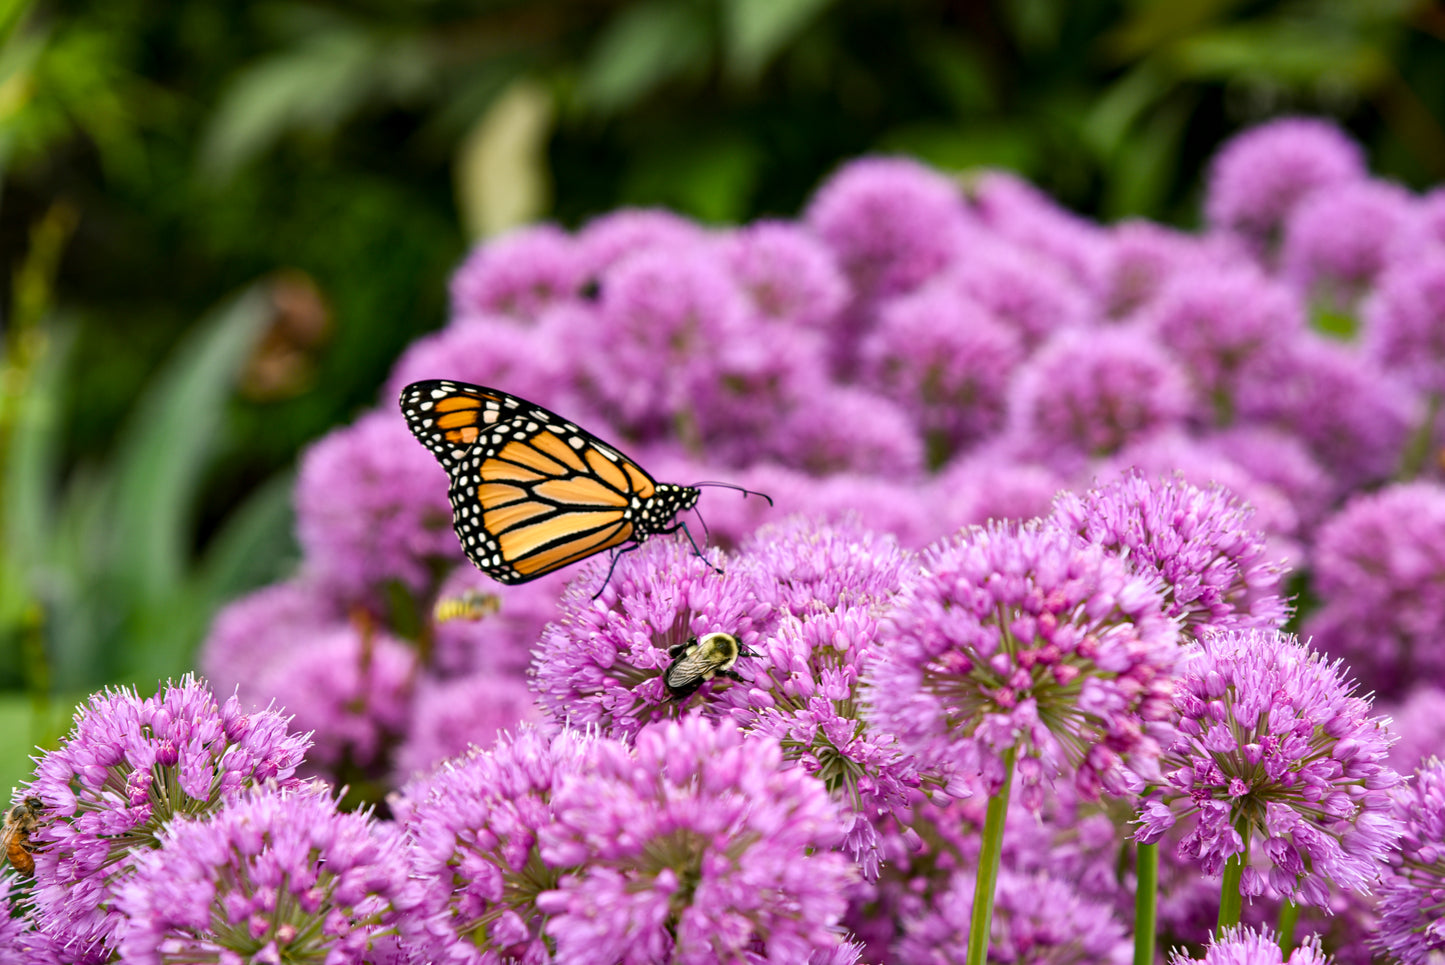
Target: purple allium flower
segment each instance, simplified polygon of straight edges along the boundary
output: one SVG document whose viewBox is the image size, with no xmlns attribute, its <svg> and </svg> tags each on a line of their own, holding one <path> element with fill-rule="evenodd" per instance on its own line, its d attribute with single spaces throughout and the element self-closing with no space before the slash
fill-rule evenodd
<svg viewBox="0 0 1445 965">
<path fill-rule="evenodd" d="M 565 585 L 575 574 L 565 569 L 520 585 L 503 586 L 468 564 L 462 564 L 446 577 L 437 593 L 431 622 L 432 650 L 429 666 L 445 676 L 485 673 L 495 676 L 524 676 L 544 626 L 557 616 L 558 604 Z M 497 612 L 435 620 L 435 606 L 469 599 L 488 604 L 494 601 Z"/>
<path fill-rule="evenodd" d="M 672 251 L 696 246 L 707 236 L 698 225 L 669 211 L 658 209 L 620 209 L 591 220 L 576 237 L 580 256 L 585 268 L 584 278 L 597 281 L 612 268 L 636 253 L 655 250 Z"/>
<path fill-rule="evenodd" d="M 1270 555 L 1281 562 L 1302 559 L 1304 554 L 1294 537 L 1299 533 L 1299 517 L 1287 496 L 1273 487 L 1260 481 L 1226 456 L 1208 440 L 1192 436 L 1181 430 L 1162 433 L 1127 447 L 1115 457 L 1095 465 L 1095 479 L 1106 480 L 1133 471 L 1141 472 L 1147 477 L 1178 475 L 1191 484 L 1203 488 L 1218 485 L 1236 494 L 1254 509 L 1254 525 L 1270 536 Z"/>
<path fill-rule="evenodd" d="M 894 536 L 866 527 L 858 514 L 850 514 L 835 522 L 824 522 L 800 514 L 760 528 L 744 542 L 738 563 L 751 577 L 755 596 L 778 613 L 799 616 L 885 602 L 898 588 L 903 577 L 913 564 L 912 556 L 900 547 Z"/>
<path fill-rule="evenodd" d="M 1334 485 L 1304 443 L 1297 437 L 1266 426 L 1241 425 L 1213 433 L 1201 440 L 1207 449 L 1218 452 L 1259 482 L 1280 493 L 1292 508 L 1300 526 L 1311 530 L 1329 510 Z M 1261 511 L 1258 493 L 1245 493 L 1253 501 L 1262 526 L 1266 514 Z"/>
<path fill-rule="evenodd" d="M 1437 188 L 1418 198 L 1414 206 L 1413 214 L 1398 240 L 1394 260 L 1401 261 L 1426 250 L 1445 246 L 1445 188 Z"/>
<path fill-rule="evenodd" d="M 1403 261 L 1385 273 L 1380 286 L 1364 304 L 1364 340 L 1371 357 L 1390 370 L 1399 373 L 1418 389 L 1436 396 L 1445 395 L 1445 246 Z"/>
<path fill-rule="evenodd" d="M 73 728 L 57 749 L 44 754 L 37 763 L 34 780 L 25 792 L 43 800 L 47 814 L 31 840 L 37 845 L 34 896 L 38 922 L 58 943 L 76 949 L 77 956 L 114 947 L 120 922 L 115 889 L 145 850 L 156 846 L 156 836 L 178 816 L 189 818 L 215 810 L 241 789 L 268 781 L 290 786 L 308 743 L 307 736 L 289 732 L 287 719 L 268 709 L 246 715 L 235 696 L 220 705 L 203 684 L 188 676 L 142 701 L 134 691 L 122 689 L 95 694 L 77 713 Z"/>
<path fill-rule="evenodd" d="M 1396 695 L 1415 683 L 1445 684 L 1445 643 L 1439 634 L 1445 623 L 1445 485 L 1417 481 L 1358 496 L 1319 528 L 1313 561 L 1314 587 L 1324 604 L 1303 626 L 1320 648 L 1349 661 L 1362 680 L 1383 694 Z"/>
<path fill-rule="evenodd" d="M 539 829 L 540 854 L 551 866 L 575 868 L 538 899 L 558 965 L 613 961 L 631 965 L 664 960 L 684 965 L 743 959 L 745 950 L 770 963 L 805 962 L 813 955 L 831 956 L 848 946 L 838 922 L 845 909 L 845 889 L 855 878 L 849 860 L 831 850 L 842 838 L 844 826 L 823 784 L 797 768 L 785 768 L 779 743 L 762 737 L 745 738 L 733 725 L 692 718 L 644 727 L 631 749 L 610 741 L 598 744 L 585 772 L 564 779 L 551 797 L 555 820 Z"/>
<path fill-rule="evenodd" d="M 336 624 L 301 647 L 271 661 L 259 674 L 253 690 L 293 715 L 296 728 L 311 730 L 314 746 L 306 757 L 311 770 L 328 771 L 346 762 L 365 768 L 378 764 L 388 742 L 404 731 L 416 658 L 412 650 L 389 634 L 367 627 Z"/>
<path fill-rule="evenodd" d="M 594 600 L 609 563 L 603 558 L 581 568 L 564 593 L 558 619 L 547 626 L 538 645 L 532 673 L 540 704 L 559 721 L 598 726 L 605 736 L 630 737 L 648 720 L 676 714 L 696 702 L 706 704 L 714 683 L 686 702 L 672 701 L 660 677 L 671 661 L 667 649 L 716 630 L 734 635 L 746 648 L 757 642 L 756 622 L 768 611 L 753 595 L 749 576 L 715 550 L 704 560 L 682 539 L 654 539 L 619 559 L 610 579 Z M 726 568 L 724 573 L 714 572 L 713 565 Z"/>
<path fill-rule="evenodd" d="M 1182 273 L 1165 285 L 1141 319 L 1162 345 L 1167 345 L 1188 371 L 1201 399 L 1210 406 L 1217 422 L 1228 424 L 1233 416 L 1235 383 L 1242 365 L 1294 338 L 1304 327 L 1304 313 L 1295 294 L 1248 265 L 1230 269 Z"/>
<path fill-rule="evenodd" d="M 643 436 L 663 435 L 675 420 L 690 412 L 696 390 L 719 378 L 719 348 L 745 333 L 746 302 L 741 290 L 707 247 L 696 246 L 684 249 L 648 250 L 633 255 L 612 269 L 602 290 L 598 320 L 588 330 L 577 332 L 584 382 L 608 413 L 616 413 L 618 422 Z"/>
<path fill-rule="evenodd" d="M 1364 179 L 1367 171 L 1360 147 L 1332 123 L 1314 118 L 1284 118 L 1246 130 L 1226 143 L 1212 161 L 1206 189 L 1205 217 L 1212 228 L 1242 235 L 1262 253 L 1271 250 L 1282 235 L 1285 223 L 1295 206 L 1310 193 Z"/>
<path fill-rule="evenodd" d="M 1324 953 L 1317 935 L 1308 937 L 1286 957 L 1281 948 L 1278 937 L 1268 932 L 1240 926 L 1227 929 L 1223 935 L 1212 941 L 1203 958 L 1197 961 L 1178 949 L 1170 957 L 1170 965 L 1193 965 L 1196 961 L 1206 965 L 1330 965 L 1332 959 Z"/>
<path fill-rule="evenodd" d="M 1132 943 L 1108 902 L 1089 896 L 1068 882 L 1045 872 L 1023 874 L 1005 869 L 999 873 L 990 928 L 989 961 L 1028 965 L 1125 965 L 1131 960 Z M 971 925 L 971 913 L 976 880 L 972 871 L 956 872 L 947 890 L 935 898 L 922 915 L 903 921 L 904 934 L 897 940 L 891 961 L 904 965 L 949 965 L 965 960 Z"/>
<path fill-rule="evenodd" d="M 1131 573 L 1124 562 L 1101 547 L 1088 545 L 1056 526 L 1027 523 L 1017 526 L 972 527 L 923 551 L 919 575 L 905 583 L 880 628 L 878 655 L 865 672 L 871 722 L 898 735 L 903 751 L 916 754 L 923 764 L 961 775 L 981 773 L 989 793 L 996 793 L 1008 779 L 1004 756 L 1016 753 L 1023 801 L 1036 810 L 1042 799 L 1042 786 L 1073 767 L 1075 784 L 1083 794 L 1122 793 L 1135 779 L 1128 769 L 1149 777 L 1158 748 L 1143 728 L 1168 716 L 1172 670 L 1180 655 L 1178 627 L 1162 614 L 1163 601 L 1153 581 Z"/>
<path fill-rule="evenodd" d="M 479 317 L 458 321 L 439 331 L 425 336 L 412 343 L 395 363 L 384 392 L 388 412 L 407 384 L 425 379 L 446 378 L 494 387 L 504 387 L 508 392 L 571 415 L 577 407 L 570 368 L 573 363 L 563 348 L 571 313 L 585 314 L 587 326 L 596 324 L 592 310 L 573 307 L 549 312 L 538 325 L 523 327 L 492 317 Z"/>
<path fill-rule="evenodd" d="M 898 404 L 868 389 L 842 384 L 822 384 L 801 399 L 791 411 L 784 415 L 764 443 L 766 450 L 759 454 L 794 469 L 799 469 L 818 477 L 850 472 L 902 480 L 912 479 L 923 469 L 925 455 L 921 429 Z"/>
<path fill-rule="evenodd" d="M 1017 373 L 1011 403 L 1012 429 L 1022 447 L 1050 465 L 1066 471 L 1076 469 L 1085 458 L 1111 455 L 1130 443 L 1179 424 L 1196 405 L 1183 370 L 1159 345 L 1138 329 L 1112 328 L 1104 330 L 1073 330 L 1060 333 L 1043 346 Z"/>
<path fill-rule="evenodd" d="M 416 686 L 405 739 L 396 751 L 396 772 L 403 780 L 414 774 L 429 771 L 442 761 L 465 753 L 470 746 L 489 748 L 500 733 L 515 730 L 520 724 L 540 721 L 541 715 L 523 679 L 479 674 L 467 677 L 442 681 L 423 679 Z"/>
<path fill-rule="evenodd" d="M 1106 256 L 1106 235 L 1099 226 L 1061 207 L 1037 187 L 1010 173 L 991 170 L 978 179 L 972 190 L 973 209 L 987 226 L 1031 255 L 1041 255 L 1062 267 L 1075 283 L 1088 292 L 1100 287 Z"/>
<path fill-rule="evenodd" d="M 1414 779 L 1395 791 L 1395 812 L 1404 829 L 1399 849 L 1388 857 L 1392 868 L 1385 874 L 1379 900 L 1380 922 L 1376 947 L 1403 965 L 1434 965 L 1445 953 L 1445 762 L 1434 758 L 1415 771 Z"/>
<path fill-rule="evenodd" d="M 40 930 L 36 923 L 33 909 L 21 911 L 27 900 L 19 878 L 9 873 L 0 875 L 0 965 L 59 965 L 63 962 L 88 962 L 80 949 L 63 949 L 53 937 Z M 105 959 L 103 951 L 97 951 L 91 960 L 98 962 Z"/>
<path fill-rule="evenodd" d="M 1048 514 L 1055 494 L 1067 486 L 1064 477 L 1042 465 L 1014 461 L 1005 454 L 985 448 L 965 454 L 943 468 L 933 480 L 942 530 L 948 531 L 993 520 L 1024 520 Z"/>
<path fill-rule="evenodd" d="M 198 656 L 198 664 L 214 691 L 224 693 L 236 691 L 244 706 L 265 705 L 270 699 L 254 691 L 253 684 L 265 666 L 273 660 L 291 653 L 331 627 L 341 618 L 338 607 L 321 588 L 303 578 L 269 586 L 233 601 L 219 611 Z"/>
<path fill-rule="evenodd" d="M 551 801 L 562 780 L 585 771 L 596 748 L 604 742 L 565 729 L 551 738 L 525 727 L 514 736 L 501 738 L 491 747 L 446 764 L 434 774 L 407 789 L 410 808 L 405 820 L 414 872 L 422 888 L 417 910 L 400 921 L 403 940 L 420 960 L 451 965 L 477 965 L 507 961 L 544 962 L 551 960 L 542 930 L 546 918 L 536 907 L 537 896 L 556 887 L 560 870 L 570 870 L 572 863 L 556 866 L 544 861 L 538 850 L 538 833 L 556 819 Z"/>
<path fill-rule="evenodd" d="M 1173 280 L 1185 272 L 1202 269 L 1206 272 L 1229 263 L 1228 252 L 1219 246 L 1149 221 L 1124 221 L 1109 231 L 1107 256 L 1104 261 L 1100 299 L 1105 318 L 1124 321 L 1141 309 L 1150 306 L 1158 294 Z"/>
<path fill-rule="evenodd" d="M 832 390 L 823 335 L 794 326 L 777 326 L 749 317 L 735 330 L 729 343 L 712 347 L 713 376 L 692 387 L 687 414 L 672 427 L 675 435 L 691 449 L 705 452 L 709 460 L 736 466 L 746 465 L 780 451 L 785 452 L 794 441 L 789 434 L 788 413 L 815 412 Z"/>
<path fill-rule="evenodd" d="M 1208 633 L 1189 657 L 1175 689 L 1178 735 L 1159 763 L 1165 776 L 1142 809 L 1138 839 L 1156 843 L 1180 818 L 1195 816 L 1194 826 L 1179 845 L 1179 855 L 1193 857 L 1207 876 L 1220 875 L 1227 860 L 1239 856 L 1244 864 L 1239 890 L 1248 897 L 1270 894 L 1305 904 L 1325 905 L 1331 885 L 1345 890 L 1368 891 L 1399 834 L 1398 822 L 1391 816 L 1388 792 L 1401 778 L 1386 762 L 1390 736 L 1384 720 L 1369 717 L 1370 700 L 1356 696 L 1342 669 L 1290 635 L 1272 629 Z"/>
<path fill-rule="evenodd" d="M 448 480 L 429 452 L 412 438 L 404 420 L 391 413 L 375 412 L 311 445 L 302 457 L 295 490 L 298 540 L 318 579 L 344 596 L 363 597 L 393 579 L 414 591 L 423 591 L 431 580 L 431 568 L 437 560 L 462 560 L 461 550 L 451 524 L 451 508 L 447 498 Z"/>
<path fill-rule="evenodd" d="M 1177 477 L 1155 481 L 1135 472 L 1082 494 L 1065 491 L 1057 495 L 1052 519 L 1059 525 L 1124 557 L 1135 572 L 1162 583 L 1166 615 L 1180 621 L 1191 636 L 1213 629 L 1280 628 L 1290 612 L 1279 592 L 1284 569 L 1268 557 L 1264 534 L 1253 527 L 1253 511 L 1223 487 L 1198 488 Z"/>
<path fill-rule="evenodd" d="M 1398 739 L 1390 751 L 1390 764 L 1403 774 L 1409 774 L 1430 757 L 1445 759 L 1445 687 L 1425 684 L 1412 690 L 1402 703 L 1393 706 L 1390 711 L 1391 729 Z"/>
<path fill-rule="evenodd" d="M 834 173 L 816 192 L 804 217 L 809 227 L 829 246 L 858 293 L 870 299 L 908 291 L 923 283 L 956 258 L 965 213 L 960 188 L 941 174 L 905 158 L 874 157 L 853 161 Z"/>
<path fill-rule="evenodd" d="M 120 949 L 123 961 L 151 965 L 173 962 L 276 962 L 377 963 L 388 961 L 371 951 L 379 937 L 394 930 L 398 916 L 409 911 L 416 900 L 401 834 L 361 813 L 341 813 L 325 789 L 310 787 L 285 790 L 265 787 L 238 797 L 221 810 L 202 819 L 173 822 L 161 836 L 160 846 L 139 856 L 134 874 L 120 887 L 118 905 L 125 920 Z"/>
<path fill-rule="evenodd" d="M 1241 372 L 1235 410 L 1242 421 L 1266 423 L 1300 436 L 1343 492 L 1386 479 L 1395 472 L 1417 416 L 1417 400 L 1404 384 L 1340 344 L 1305 331 L 1283 348 L 1261 357 Z"/>
<path fill-rule="evenodd" d="M 1086 324 L 1093 318 L 1086 294 L 1060 270 L 1040 260 L 1031 252 L 995 237 L 975 240 L 966 257 L 953 266 L 940 284 L 958 289 L 1020 335 L 1025 346 L 1033 348 L 1057 331 Z"/>
<path fill-rule="evenodd" d="M 1337 185 L 1302 199 L 1289 215 L 1281 254 L 1282 274 L 1311 299 L 1339 309 L 1351 310 L 1360 295 L 1370 288 L 1387 264 L 1395 242 L 1412 214 L 1410 195 L 1400 187 L 1383 182 L 1364 180 Z"/>
<path fill-rule="evenodd" d="M 933 283 L 905 296 L 883 303 L 878 322 L 859 348 L 865 384 L 897 402 L 913 416 L 928 442 L 929 462 L 936 467 L 955 452 L 999 431 L 1005 421 L 1007 388 L 1012 375 L 1026 353 L 1018 333 L 994 320 L 979 304 L 949 285 Z"/>
<path fill-rule="evenodd" d="M 508 316 L 521 321 L 534 321 L 547 306 L 577 297 L 585 281 L 587 268 L 576 241 L 564 231 L 552 225 L 537 225 L 520 229 L 477 246 L 458 269 L 451 282 L 452 310 L 455 317 L 463 319 L 492 315 Z"/>
<path fill-rule="evenodd" d="M 722 245 L 722 256 L 747 296 L 754 313 L 765 320 L 812 329 L 825 329 L 831 325 L 849 297 L 848 284 L 827 248 L 810 233 L 788 222 L 762 221 L 735 231 Z"/>
<path fill-rule="evenodd" d="M 803 617 L 788 616 L 758 648 L 757 667 L 747 687 L 730 689 L 719 701 L 731 707 L 731 716 L 751 735 L 765 735 L 778 741 L 785 757 L 818 779 L 843 806 L 848 832 L 841 849 L 857 862 L 867 880 L 878 878 L 881 857 L 875 824 L 909 802 L 909 792 L 932 776 L 921 774 L 916 760 L 900 751 L 892 735 L 862 720 L 859 681 L 861 670 L 874 655 L 879 619 L 873 607 L 853 606 Z M 954 781 L 945 790 L 953 798 L 972 793 L 962 781 Z"/>
</svg>

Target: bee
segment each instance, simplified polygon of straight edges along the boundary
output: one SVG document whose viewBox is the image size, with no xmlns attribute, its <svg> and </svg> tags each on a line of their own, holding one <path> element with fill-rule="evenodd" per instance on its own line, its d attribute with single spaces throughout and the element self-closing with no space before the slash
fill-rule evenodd
<svg viewBox="0 0 1445 965">
<path fill-rule="evenodd" d="M 7 858 L 16 871 L 23 875 L 33 875 L 35 867 L 30 845 L 30 836 L 39 826 L 39 818 L 44 807 L 43 800 L 34 796 L 29 796 L 20 804 L 16 805 L 6 814 L 3 829 L 0 833 Z"/>
<path fill-rule="evenodd" d="M 667 654 L 674 659 L 663 673 L 663 683 L 673 700 L 683 700 L 690 696 L 705 682 L 719 675 L 738 682 L 744 681 L 732 668 L 740 657 L 759 655 L 742 645 L 735 636 L 722 632 L 712 632 L 700 638 L 692 637 L 687 642 L 670 647 Z"/>
<path fill-rule="evenodd" d="M 486 616 L 496 614 L 500 608 L 500 598 L 496 595 L 473 589 L 467 589 L 458 596 L 444 597 L 437 600 L 433 612 L 435 622 L 443 623 L 455 620 L 479 620 Z"/>
</svg>

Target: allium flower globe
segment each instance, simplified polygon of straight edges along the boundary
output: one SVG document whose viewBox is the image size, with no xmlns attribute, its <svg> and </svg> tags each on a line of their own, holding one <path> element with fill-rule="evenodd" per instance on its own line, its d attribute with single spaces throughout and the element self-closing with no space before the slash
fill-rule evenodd
<svg viewBox="0 0 1445 965">
<path fill-rule="evenodd" d="M 1278 937 L 1268 932 L 1244 927 L 1233 927 L 1212 941 L 1203 958 L 1197 961 L 1181 951 L 1176 951 L 1170 958 L 1170 965 L 1236 965 L 1330 965 L 1332 960 L 1323 952 L 1318 938 L 1308 938 L 1286 955 L 1283 951 Z"/>
<path fill-rule="evenodd" d="M 1376 947 L 1403 965 L 1434 965 L 1445 953 L 1445 763 L 1436 757 L 1419 768 L 1410 782 L 1395 791 L 1395 813 L 1404 828 L 1399 850 L 1389 856 L 1390 867 L 1379 895 L 1380 924 Z"/>
<path fill-rule="evenodd" d="M 671 661 L 668 649 L 715 630 L 730 633 L 749 649 L 758 640 L 754 625 L 768 609 L 752 595 L 747 577 L 729 568 L 719 575 L 712 567 L 725 559 L 715 551 L 703 560 L 683 541 L 656 539 L 620 558 L 600 596 L 593 598 L 608 569 L 605 558 L 582 568 L 564 593 L 558 618 L 543 631 L 532 672 L 534 693 L 555 719 L 577 726 L 597 726 L 606 736 L 629 737 L 648 721 L 678 713 L 682 709 L 663 687 L 662 674 Z M 709 685 L 692 702 L 705 702 Z"/>
<path fill-rule="evenodd" d="M 1205 636 L 1184 667 L 1175 695 L 1178 734 L 1161 759 L 1163 777 L 1142 810 L 1138 840 L 1155 843 L 1181 818 L 1192 818 L 1192 827 L 1179 846 L 1180 855 L 1192 857 L 1207 876 L 1220 875 L 1230 858 L 1241 864 L 1239 891 L 1244 896 L 1276 895 L 1302 904 L 1325 905 L 1331 888 L 1368 891 L 1399 834 L 1399 823 L 1391 812 L 1389 792 L 1401 779 L 1386 761 L 1390 739 L 1384 720 L 1369 717 L 1370 701 L 1355 695 L 1340 666 L 1293 637 L 1276 630 L 1219 631 Z"/>
<path fill-rule="evenodd" d="M 419 957 L 430 962 L 476 965 L 506 961 L 548 961 L 548 946 L 542 930 L 547 917 L 537 908 L 537 897 L 555 887 L 560 872 L 573 866 L 548 864 L 539 853 L 538 834 L 556 820 L 552 799 L 561 781 L 586 770 L 599 742 L 568 729 L 550 737 L 526 727 L 518 733 L 442 766 L 434 775 L 408 786 L 405 823 L 412 867 L 420 887 L 416 911 L 401 920 L 402 939 Z"/>
<path fill-rule="evenodd" d="M 1165 616 L 1157 582 L 1131 573 L 1123 561 L 1102 547 L 1085 544 L 1062 528 L 1036 523 L 972 527 L 923 551 L 921 572 L 905 583 L 880 628 L 878 656 L 865 672 L 870 719 L 928 766 L 943 766 L 958 774 L 980 774 L 991 794 L 1009 783 L 1006 759 L 1016 753 L 1025 802 L 1036 809 L 1042 801 L 1042 786 L 1069 772 L 1085 794 L 1122 793 L 1137 780 L 1130 767 L 1148 776 L 1159 749 L 1145 727 L 1169 715 L 1173 670 L 1180 657 L 1178 626 Z"/>
<path fill-rule="evenodd" d="M 1158 580 L 1162 584 L 1167 614 L 1196 634 L 1209 628 L 1279 627 L 1289 612 L 1278 591 L 1283 567 L 1269 559 L 1263 534 L 1252 528 L 1252 510 L 1219 486 L 1202 490 L 1179 479 L 1151 481 L 1136 472 L 1081 495 L 1065 491 L 1056 497 L 1053 520 L 1088 541 L 1121 554 L 1136 572 Z"/>
<path fill-rule="evenodd" d="M 326 788 L 255 789 L 201 820 L 174 822 L 162 836 L 159 847 L 142 856 L 120 890 L 119 909 L 125 920 L 120 949 L 121 961 L 143 965 L 210 961 L 234 963 L 312 962 L 386 964 L 381 941 L 416 901 L 400 834 L 360 813 L 340 813 Z"/>
<path fill-rule="evenodd" d="M 815 955 L 834 962 L 850 946 L 839 923 L 845 907 L 844 891 L 856 877 L 849 860 L 832 850 L 842 839 L 844 826 L 823 784 L 797 768 L 784 768 L 779 744 L 763 737 L 746 738 L 732 725 L 693 718 L 656 724 L 638 733 L 633 749 L 614 742 L 599 743 L 585 772 L 563 781 L 550 800 L 556 820 L 540 830 L 540 852 L 550 866 L 574 868 L 538 900 L 558 965 L 589 965 L 600 960 L 632 965 L 661 961 L 686 965 L 743 959 L 745 952 L 777 965 L 807 961 Z"/>
<path fill-rule="evenodd" d="M 187 677 L 144 700 L 128 689 L 98 693 L 78 712 L 73 729 L 58 748 L 41 756 L 26 794 L 41 798 L 48 816 L 31 839 L 36 847 L 34 903 L 47 928 L 61 943 L 80 949 L 114 946 L 122 920 L 114 904 L 117 885 L 177 818 L 189 819 L 221 809 L 230 796 L 259 783 L 290 786 L 308 743 L 307 737 L 288 731 L 288 720 L 271 710 L 245 714 L 234 696 L 220 705 L 200 681 Z"/>
</svg>

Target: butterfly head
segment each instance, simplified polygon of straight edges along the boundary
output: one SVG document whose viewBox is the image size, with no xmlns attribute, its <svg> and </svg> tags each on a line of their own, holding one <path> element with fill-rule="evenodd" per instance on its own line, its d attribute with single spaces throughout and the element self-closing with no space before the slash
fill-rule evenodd
<svg viewBox="0 0 1445 965">
<path fill-rule="evenodd" d="M 652 496 L 646 500 L 641 517 L 636 525 L 639 537 L 673 530 L 673 521 L 677 514 L 692 509 L 698 501 L 700 490 L 694 487 L 665 483 L 658 483 Z"/>
</svg>

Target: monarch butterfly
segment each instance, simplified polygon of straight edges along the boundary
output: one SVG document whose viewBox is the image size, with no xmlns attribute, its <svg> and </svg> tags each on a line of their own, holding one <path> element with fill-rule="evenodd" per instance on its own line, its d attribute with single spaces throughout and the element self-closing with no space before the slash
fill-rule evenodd
<svg viewBox="0 0 1445 965">
<path fill-rule="evenodd" d="M 652 536 L 682 531 L 692 540 L 685 524 L 674 517 L 696 505 L 701 486 L 659 483 L 628 457 L 574 424 L 535 404 L 496 389 L 450 380 L 426 380 L 406 386 L 399 401 L 411 431 L 432 452 L 449 474 L 454 526 L 465 554 L 482 572 L 505 584 L 524 583 L 603 551 L 626 552 Z"/>
</svg>

